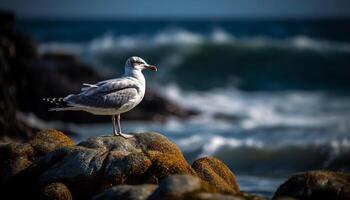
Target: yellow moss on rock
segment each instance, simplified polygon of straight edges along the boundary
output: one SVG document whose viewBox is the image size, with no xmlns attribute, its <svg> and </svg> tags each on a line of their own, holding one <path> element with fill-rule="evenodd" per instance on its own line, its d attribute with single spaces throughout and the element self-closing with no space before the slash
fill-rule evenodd
<svg viewBox="0 0 350 200">
<path fill-rule="evenodd" d="M 17 174 L 24 169 L 31 165 L 31 164 L 35 157 L 35 154 L 33 149 L 31 145 L 27 144 L 17 143 L 10 143 L 0 147 L 0 183 L 4 183 L 5 182 L 11 177 Z"/>
<path fill-rule="evenodd" d="M 296 174 L 292 176 L 278 188 L 274 195 L 273 199 L 276 199 L 280 197 L 292 197 L 298 199 L 325 199 L 350 200 L 350 174 L 338 172 L 321 170 L 316 170 L 303 173 Z"/>
<path fill-rule="evenodd" d="M 76 144 L 67 136 L 63 133 L 54 129 L 44 129 L 36 134 L 28 143 L 33 147 L 36 152 L 38 157 L 39 157 L 46 154 L 59 148 L 72 146 Z"/>
<path fill-rule="evenodd" d="M 147 155 L 150 159 L 152 163 L 152 165 L 147 173 L 154 177 L 159 181 L 168 176 L 176 174 L 183 174 L 196 175 L 196 173 L 188 164 L 185 159 L 182 158 L 175 155 L 162 153 L 157 151 L 150 151 L 146 153 L 148 154 Z"/>
<path fill-rule="evenodd" d="M 52 183 L 44 187 L 42 194 L 42 199 L 47 200 L 73 200 L 72 194 L 66 185 L 62 183 L 54 182 L 56 183 Z"/>
<path fill-rule="evenodd" d="M 193 169 L 197 172 L 198 176 L 203 180 L 208 182 L 208 183 L 212 184 L 221 192 L 233 194 L 240 194 L 240 189 L 235 176 L 229 168 L 222 162 L 216 158 L 212 157 L 206 157 L 196 160 L 192 165 Z"/>
</svg>

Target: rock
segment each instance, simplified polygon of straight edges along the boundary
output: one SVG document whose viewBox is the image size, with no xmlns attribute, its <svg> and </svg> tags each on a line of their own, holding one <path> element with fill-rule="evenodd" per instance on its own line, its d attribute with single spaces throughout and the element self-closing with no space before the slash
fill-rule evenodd
<svg viewBox="0 0 350 200">
<path fill-rule="evenodd" d="M 249 193 L 245 192 L 242 192 L 242 190 L 240 196 L 247 200 L 267 200 L 267 198 L 254 194 Z"/>
<path fill-rule="evenodd" d="M 4 183 L 11 177 L 15 175 L 30 165 L 34 159 L 35 155 L 34 150 L 31 145 L 27 144 L 17 143 L 9 143 L 11 144 L 4 145 L 0 147 L 0 183 Z"/>
<path fill-rule="evenodd" d="M 216 188 L 212 187 L 207 183 L 203 181 L 199 178 L 194 176 L 188 175 L 173 175 L 163 180 L 155 191 L 150 197 L 149 200 L 157 200 L 180 199 L 191 199 L 188 197 L 193 195 L 192 194 L 200 192 L 205 192 L 216 193 Z"/>
<path fill-rule="evenodd" d="M 17 118 L 18 107 L 17 94 L 17 89 L 22 80 L 21 64 L 27 61 L 28 57 L 36 57 L 36 46 L 32 40 L 20 32 L 15 29 L 15 16 L 11 13 L 1 11 L 0 14 L 0 89 L 0 100 L 0 138 L 9 137 L 17 140 L 22 139 L 28 139 L 37 130 L 27 125 L 21 120 Z"/>
<path fill-rule="evenodd" d="M 144 184 L 142 185 L 122 185 L 114 186 L 107 190 L 97 195 L 92 199 L 95 200 L 102 200 L 113 199 L 134 200 L 146 200 L 154 191 L 158 186 L 157 185 L 149 184 Z"/>
<path fill-rule="evenodd" d="M 36 152 L 36 155 L 39 157 L 45 155 L 50 152 L 63 147 L 67 147 L 75 145 L 75 143 L 67 136 L 61 132 L 53 129 L 46 129 L 37 133 L 28 143 L 33 147 Z"/>
<path fill-rule="evenodd" d="M 278 188 L 274 195 L 273 199 L 277 199 L 281 197 L 288 197 L 295 198 L 301 200 L 319 199 L 336 200 L 346 200 L 350 199 L 350 174 L 340 173 L 342 172 L 322 171 L 309 171 L 311 172 L 302 173 L 294 175 L 290 178 Z"/>
<path fill-rule="evenodd" d="M 40 157 L 45 155 L 50 152 L 60 148 L 65 147 L 73 146 L 74 142 L 68 137 L 61 132 L 56 130 L 48 129 L 39 132 L 27 143 L 11 143 L 4 145 L 0 147 L 0 179 L 1 183 L 6 182 L 10 178 L 17 174 L 31 165 L 33 161 Z"/>
<path fill-rule="evenodd" d="M 43 54 L 36 58 L 32 58 L 26 65 L 23 65 L 21 70 L 22 76 L 22 80 L 15 79 L 18 83 L 19 81 L 24 82 L 18 86 L 17 98 L 20 111 L 27 113 L 34 113 L 39 118 L 47 120 L 57 120 L 65 122 L 84 123 L 110 122 L 110 118 L 106 116 L 104 117 L 95 116 L 85 112 L 48 112 L 49 108 L 53 106 L 50 104 L 45 104 L 41 99 L 48 97 L 60 97 L 65 96 L 68 94 L 80 92 L 83 83 L 92 83 L 111 78 L 104 69 L 96 70 L 92 67 L 81 60 L 77 57 L 72 55 L 62 53 L 60 54 Z"/>
<path fill-rule="evenodd" d="M 173 174 L 189 174 L 196 175 L 195 171 L 190 167 L 184 158 L 179 148 L 173 143 L 163 136 L 157 133 L 150 132 L 148 133 L 136 134 L 134 138 L 126 139 L 121 137 L 109 136 L 101 136 L 82 142 L 78 145 L 67 149 L 67 155 L 57 161 L 40 175 L 39 184 L 46 184 L 59 181 L 65 183 L 71 190 L 74 197 L 83 199 L 89 197 L 98 190 L 103 190 L 117 184 L 137 184 L 158 183 L 163 179 Z M 84 194 L 79 191 L 86 191 Z M 46 155 L 51 157 L 51 154 Z"/>
<path fill-rule="evenodd" d="M 240 190 L 235 176 L 229 168 L 223 163 L 219 160 L 213 157 L 206 157 L 196 160 L 192 165 L 193 169 L 195 170 L 200 178 L 215 186 L 216 187 L 218 191 L 233 194 L 240 194 Z"/>
<path fill-rule="evenodd" d="M 290 197 L 278 197 L 273 200 L 299 200 L 291 197 Z"/>
<path fill-rule="evenodd" d="M 224 164 L 215 158 L 205 158 L 197 160 L 193 165 L 194 169 L 187 163 L 181 151 L 175 144 L 159 133 L 149 132 L 137 134 L 133 138 L 127 139 L 114 136 L 103 136 L 92 138 L 75 145 L 73 141 L 57 130 L 43 130 L 25 144 L 13 143 L 0 147 L 0 156 L 8 155 L 1 166 L 8 178 L 0 188 L 0 193 L 8 195 L 12 199 L 19 199 L 29 197 L 39 197 L 45 199 L 89 199 L 93 197 L 97 199 L 220 199 L 245 199 L 258 200 L 258 198 L 240 193 L 234 176 Z M 28 159 L 28 164 L 21 164 L 19 170 L 12 167 L 20 161 L 13 161 L 13 158 Z M 15 192 L 17 188 L 21 188 L 21 193 Z M 155 184 L 160 184 L 158 188 Z"/>
<path fill-rule="evenodd" d="M 41 199 L 48 200 L 73 200 L 73 198 L 69 190 L 65 184 L 61 183 L 52 183 L 43 188 L 42 197 Z"/>
<path fill-rule="evenodd" d="M 198 177 L 190 175 L 173 175 L 166 178 L 161 182 L 159 186 L 149 198 L 148 200 L 191 200 L 195 199 L 196 200 L 263 200 L 263 198 L 258 198 L 254 195 L 250 196 L 244 196 L 240 194 L 232 195 L 224 194 L 220 194 L 217 188 L 209 183 L 203 180 Z"/>
<path fill-rule="evenodd" d="M 201 192 L 203 193 L 198 193 L 191 196 L 192 197 L 187 199 L 191 200 L 189 199 L 204 200 L 247 200 L 243 197 L 239 196 L 228 195 L 213 193 L 209 193 Z"/>
</svg>

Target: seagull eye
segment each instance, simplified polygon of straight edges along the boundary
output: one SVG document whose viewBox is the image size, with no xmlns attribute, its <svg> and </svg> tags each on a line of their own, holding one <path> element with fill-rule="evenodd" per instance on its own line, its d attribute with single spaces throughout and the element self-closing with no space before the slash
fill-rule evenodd
<svg viewBox="0 0 350 200">
<path fill-rule="evenodd" d="M 135 64 L 141 65 L 139 64 L 145 64 L 143 62 L 137 61 L 132 62 Z"/>
</svg>

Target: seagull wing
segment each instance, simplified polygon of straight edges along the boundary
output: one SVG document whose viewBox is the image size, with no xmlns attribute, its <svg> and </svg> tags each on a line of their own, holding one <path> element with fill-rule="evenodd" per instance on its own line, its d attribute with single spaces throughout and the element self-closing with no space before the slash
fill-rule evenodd
<svg viewBox="0 0 350 200">
<path fill-rule="evenodd" d="M 81 91 L 85 91 L 90 89 L 92 88 L 96 88 L 106 83 L 107 83 L 111 82 L 120 80 L 120 78 L 118 79 L 111 79 L 99 82 L 94 84 L 84 83 L 83 84 L 84 87 L 81 88 Z"/>
<path fill-rule="evenodd" d="M 139 91 L 139 87 L 135 81 L 131 79 L 125 78 L 121 78 L 119 79 L 113 79 L 101 82 L 92 86 L 78 94 L 73 94 L 65 97 L 64 101 L 68 102 L 72 106 L 85 106 L 99 108 L 118 108 L 127 102 L 133 99 L 137 96 Z"/>
</svg>

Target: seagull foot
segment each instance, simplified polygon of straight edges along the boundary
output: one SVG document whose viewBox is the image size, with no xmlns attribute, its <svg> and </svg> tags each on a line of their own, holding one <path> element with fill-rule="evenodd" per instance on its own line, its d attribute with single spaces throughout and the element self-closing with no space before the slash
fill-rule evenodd
<svg viewBox="0 0 350 200">
<path fill-rule="evenodd" d="M 120 136 L 126 139 L 128 139 L 134 137 L 133 135 L 123 133 L 119 132 L 121 133 L 114 133 L 115 136 Z"/>
</svg>

